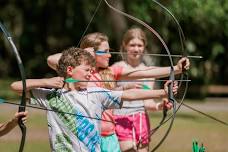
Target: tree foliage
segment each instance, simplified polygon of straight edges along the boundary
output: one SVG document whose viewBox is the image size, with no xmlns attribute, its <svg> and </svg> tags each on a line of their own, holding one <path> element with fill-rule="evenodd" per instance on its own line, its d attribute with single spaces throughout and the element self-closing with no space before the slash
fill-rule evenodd
<svg viewBox="0 0 228 152">
<path fill-rule="evenodd" d="M 125 30 L 133 25 L 140 25 L 114 12 L 102 3 L 97 13 L 92 21 L 91 20 L 96 8 L 98 1 L 86 0 L 70 0 L 66 1 L 62 0 L 40 0 L 36 1 L 28 0 L 11 0 L 9 1 L 0 2 L 0 19 L 10 31 L 18 47 L 24 63 L 28 77 L 38 77 L 49 76 L 55 74 L 47 67 L 46 60 L 47 56 L 54 53 L 59 52 L 64 48 L 74 45 L 77 46 L 89 22 L 90 25 L 86 33 L 99 31 L 105 33 L 110 37 L 111 47 L 117 50 L 121 40 L 121 36 Z M 199 84 L 212 84 L 216 83 L 223 84 L 228 84 L 228 80 L 224 78 L 228 77 L 228 69 L 226 65 L 228 58 L 227 50 L 228 46 L 227 40 L 228 38 L 228 0 L 200 0 L 162 0 L 161 3 L 168 8 L 175 15 L 183 29 L 186 37 L 185 48 L 189 55 L 200 55 L 204 57 L 203 60 L 192 60 L 192 65 L 190 73 L 193 81 Z M 121 7 L 126 12 L 146 22 L 161 34 L 173 54 L 178 54 L 182 53 L 178 36 L 177 28 L 170 15 L 150 0 L 136 0 L 128 1 L 120 0 L 116 1 L 112 0 L 111 2 Z M 0 77 L 15 77 L 17 68 L 15 60 L 4 38 L 1 35 L 0 44 Z M 152 53 L 165 53 L 159 41 L 150 33 L 145 29 L 148 35 L 149 47 L 148 51 Z M 158 61 L 163 65 L 168 63 L 168 60 L 162 58 Z M 117 59 L 114 55 L 113 61 Z"/>
</svg>

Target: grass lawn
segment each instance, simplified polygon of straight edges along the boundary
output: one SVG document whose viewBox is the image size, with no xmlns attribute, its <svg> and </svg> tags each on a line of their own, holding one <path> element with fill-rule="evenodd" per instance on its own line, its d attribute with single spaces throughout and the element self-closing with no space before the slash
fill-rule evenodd
<svg viewBox="0 0 228 152">
<path fill-rule="evenodd" d="M 216 122 L 216 121 L 209 119 L 194 112 L 182 112 L 178 112 L 178 113 L 171 131 L 164 143 L 159 147 L 158 152 L 191 152 L 192 144 L 192 139 L 197 139 L 200 143 L 202 142 L 206 148 L 207 151 L 212 152 L 226 152 L 228 143 L 228 127 Z M 50 151 L 48 137 L 47 125 L 45 113 L 37 110 L 29 109 L 30 115 L 29 121 L 27 123 L 27 135 L 25 147 L 24 152 L 41 152 L 39 151 L 46 152 Z M 15 128 L 14 130 L 5 136 L 0 138 L 0 150 L 6 152 L 10 152 L 17 151 L 20 143 L 20 139 L 21 135 L 19 128 Z M 14 106 L 4 105 L 0 105 L 0 120 L 1 122 L 10 118 L 17 109 L 18 108 Z M 161 128 L 152 136 L 152 140 L 150 146 L 152 150 L 152 148 L 164 134 L 164 130 L 165 132 L 168 124 Z M 209 112 L 213 116 L 228 122 L 228 111 L 226 112 Z M 151 123 L 152 125 L 160 121 L 161 115 L 157 113 L 151 113 Z"/>
<path fill-rule="evenodd" d="M 211 152 L 227 152 L 228 150 L 227 146 L 228 144 L 228 126 L 226 126 L 215 121 L 207 118 L 198 114 L 199 113 L 187 112 L 181 112 L 177 114 L 173 127 L 165 141 L 159 148 L 157 151 L 160 152 L 191 152 L 192 146 L 192 141 L 193 139 L 197 139 L 199 143 L 203 143 L 206 148 L 206 151 Z M 150 144 L 152 150 L 153 146 L 157 144 L 164 135 L 164 133 L 167 129 L 167 126 L 169 123 L 168 124 L 155 133 L 151 138 L 152 140 Z M 226 112 L 217 112 L 209 113 L 209 114 L 226 121 L 227 123 L 228 121 L 228 111 Z M 153 124 L 157 122 L 161 119 L 158 115 L 153 117 L 153 115 L 152 114 L 151 119 L 153 119 L 152 125 Z"/>
<path fill-rule="evenodd" d="M 192 152 L 192 140 L 197 139 L 200 143 L 202 142 L 206 148 L 206 152 L 228 152 L 228 126 L 226 126 L 199 114 L 192 111 L 188 111 L 181 110 L 177 114 L 173 127 L 165 141 L 159 148 L 157 151 L 160 152 Z M 27 134 L 24 152 L 49 152 L 50 150 L 48 135 L 46 116 L 46 112 L 39 110 L 29 109 L 29 119 L 26 125 L 27 127 Z M 0 151 L 5 152 L 13 152 L 18 151 L 20 143 L 21 134 L 19 126 L 12 131 L 8 134 L 0 138 Z M 0 107 L 0 123 L 10 119 L 14 114 L 17 110 L 18 107 L 13 105 L 1 104 Z M 17 99 L 17 95 L 9 91 L 9 85 L 11 82 L 11 80 L 6 81 L 0 80 L 0 86 L 5 89 L 0 89 L 0 98 L 11 99 Z M 228 122 L 228 100 L 224 103 L 225 110 L 220 110 L 208 111 L 209 114 L 224 121 Z M 164 134 L 167 128 L 168 123 L 163 126 L 151 137 L 150 150 L 153 148 Z M 161 118 L 161 113 L 150 113 L 151 123 L 152 128 L 157 125 Z M 212 102 L 212 107 L 216 107 L 218 105 L 216 100 Z M 195 108 L 199 108 L 197 105 Z M 202 111 L 203 107 L 200 108 Z"/>
<path fill-rule="evenodd" d="M 18 99 L 18 95 L 10 90 L 10 84 L 14 81 L 16 80 L 10 79 L 0 79 L 0 98 L 13 100 Z"/>
</svg>

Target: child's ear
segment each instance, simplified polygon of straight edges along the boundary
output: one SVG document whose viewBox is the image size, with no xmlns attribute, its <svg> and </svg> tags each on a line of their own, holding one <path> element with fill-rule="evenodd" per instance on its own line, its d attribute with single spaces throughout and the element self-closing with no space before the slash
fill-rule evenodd
<svg viewBox="0 0 228 152">
<path fill-rule="evenodd" d="M 73 68 L 74 69 L 72 66 L 68 66 L 67 69 L 67 74 L 68 76 L 72 76 L 73 72 Z"/>
</svg>

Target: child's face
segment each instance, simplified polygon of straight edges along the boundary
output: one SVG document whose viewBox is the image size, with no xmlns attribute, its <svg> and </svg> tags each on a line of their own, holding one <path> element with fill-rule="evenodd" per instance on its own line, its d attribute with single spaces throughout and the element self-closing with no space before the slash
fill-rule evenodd
<svg viewBox="0 0 228 152">
<path fill-rule="evenodd" d="M 140 60 L 145 48 L 144 43 L 143 41 L 137 38 L 135 38 L 131 40 L 124 46 L 126 51 L 127 51 L 128 55 L 127 56 L 128 59 L 133 60 Z"/>
<path fill-rule="evenodd" d="M 97 55 L 97 54 L 95 55 L 96 65 L 97 68 L 107 68 L 109 66 L 109 62 L 111 55 L 110 53 L 105 53 L 107 54 Z M 109 48 L 109 43 L 107 41 L 103 41 L 98 48 L 99 51 L 109 52 L 110 46 Z"/>
<path fill-rule="evenodd" d="M 91 69 L 92 69 L 91 65 L 85 64 L 87 63 L 83 63 L 79 66 L 74 67 L 74 68 L 69 66 L 68 69 L 68 75 L 74 79 L 77 80 L 84 81 L 86 82 L 79 82 L 75 83 L 77 89 L 77 87 L 83 88 L 87 88 L 86 87 L 88 83 L 87 81 L 89 81 L 91 76 Z"/>
</svg>

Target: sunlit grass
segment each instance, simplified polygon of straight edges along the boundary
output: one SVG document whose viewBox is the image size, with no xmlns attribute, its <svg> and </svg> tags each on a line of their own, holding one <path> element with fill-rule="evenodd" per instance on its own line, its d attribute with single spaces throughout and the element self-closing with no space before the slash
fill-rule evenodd
<svg viewBox="0 0 228 152">
<path fill-rule="evenodd" d="M 9 100 L 14 100 L 19 99 L 19 96 L 10 89 L 10 84 L 14 81 L 16 80 L 10 79 L 0 79 L 0 89 L 1 87 L 0 92 L 0 98 L 7 99 L 7 100 L 11 99 Z"/>
<path fill-rule="evenodd" d="M 158 152 L 191 152 L 192 144 L 192 139 L 198 139 L 199 143 L 203 143 L 207 151 L 216 152 L 227 152 L 228 137 L 227 135 L 228 131 L 228 127 L 216 122 L 217 121 L 212 120 L 193 112 L 179 112 L 176 117 L 174 123 L 173 127 L 164 143 L 159 147 Z M 30 110 L 30 118 L 27 124 L 28 132 L 26 140 L 25 148 L 24 152 L 38 152 L 43 151 L 45 152 L 50 151 L 47 126 L 46 116 L 45 112 L 42 112 Z M 5 136 L 0 139 L 0 149 L 6 152 L 10 152 L 17 151 L 20 143 L 20 139 L 21 135 L 19 128 L 15 128 L 14 131 Z M 164 134 L 167 128 L 168 122 L 166 125 L 161 127 L 152 137 L 152 140 L 150 145 L 151 149 L 160 139 Z M 228 111 L 226 112 L 214 112 L 209 114 L 228 122 Z M 161 120 L 160 114 L 151 113 L 152 127 L 156 126 L 156 124 Z M 6 113 L 0 110 L 1 120 L 5 114 L 7 118 L 8 114 L 12 115 L 12 110 Z"/>
<path fill-rule="evenodd" d="M 207 151 L 216 152 L 227 152 L 228 136 L 228 127 L 215 121 L 200 115 L 197 113 L 191 112 L 185 113 L 187 112 L 179 112 L 176 117 L 174 123 L 173 127 L 165 141 L 160 147 L 157 151 L 166 152 L 191 152 L 192 144 L 192 139 L 197 139 L 199 143 L 203 143 Z M 168 123 L 158 131 L 151 137 L 152 141 L 150 145 L 151 149 L 157 144 L 164 135 L 164 133 L 167 129 L 167 125 L 170 125 Z M 209 114 L 217 118 L 219 118 L 227 122 L 228 122 L 228 111 L 226 112 L 214 112 Z M 152 121 L 152 124 L 156 124 L 160 121 L 161 117 L 157 115 L 153 116 L 153 113 L 151 117 Z"/>
<path fill-rule="evenodd" d="M 179 111 L 176 116 L 173 127 L 165 141 L 159 148 L 157 151 L 160 152 L 192 152 L 192 140 L 196 139 L 206 147 L 206 151 L 213 152 L 226 152 L 228 143 L 228 126 L 226 126 L 208 118 L 192 111 L 188 112 L 184 111 Z M 29 119 L 27 123 L 27 135 L 24 152 L 50 152 L 50 146 L 48 138 L 48 133 L 46 115 L 45 111 L 29 109 Z M 20 143 L 21 132 L 18 127 L 11 132 L 3 137 L 0 138 L 0 151 L 9 152 L 19 151 L 18 150 Z M 5 121 L 11 118 L 17 110 L 17 106 L 8 105 L 6 104 L 0 104 L 0 123 Z M 0 89 L 0 97 L 8 99 L 17 99 L 18 97 L 15 93 L 11 92 L 9 86 L 13 80 L 0 80 L 0 84 L 2 89 Z M 163 126 L 151 137 L 150 150 L 155 146 L 164 134 L 170 122 Z M 228 106 L 226 111 L 215 111 L 208 113 L 211 115 L 224 121 L 228 122 Z M 150 113 L 151 123 L 151 128 L 155 127 L 162 117 L 162 113 L 154 112 Z"/>
</svg>

